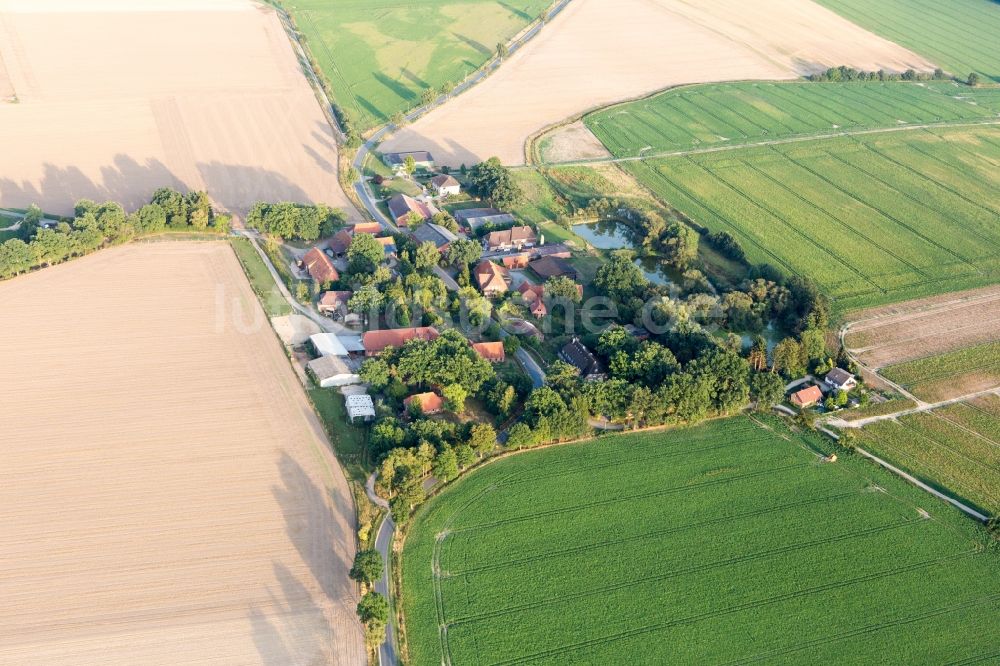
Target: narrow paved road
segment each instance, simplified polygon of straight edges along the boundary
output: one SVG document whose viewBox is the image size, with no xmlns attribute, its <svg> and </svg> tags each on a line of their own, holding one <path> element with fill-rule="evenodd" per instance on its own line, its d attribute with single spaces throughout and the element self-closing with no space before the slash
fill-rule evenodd
<svg viewBox="0 0 1000 666">
<path fill-rule="evenodd" d="M 523 348 L 519 348 L 515 353 L 515 357 L 524 369 L 529 375 L 535 388 L 539 388 L 543 386 L 545 382 L 546 374 L 539 364 L 535 361 L 534 357 Z"/>
<path fill-rule="evenodd" d="M 391 514 L 387 513 L 376 536 L 375 547 L 382 557 L 385 564 L 382 577 L 376 582 L 375 590 L 389 601 L 391 610 L 393 604 L 393 600 L 390 593 L 390 582 L 391 550 L 395 526 Z M 379 649 L 379 661 L 382 666 L 396 666 L 398 658 L 396 649 L 394 623 L 390 620 L 386 628 L 386 639 Z M 389 512 L 389 503 L 375 493 L 374 486 L 378 473 L 372 473 L 365 484 L 366 493 L 370 501 Z M 390 618 L 394 618 L 394 613 L 390 612 Z"/>
</svg>

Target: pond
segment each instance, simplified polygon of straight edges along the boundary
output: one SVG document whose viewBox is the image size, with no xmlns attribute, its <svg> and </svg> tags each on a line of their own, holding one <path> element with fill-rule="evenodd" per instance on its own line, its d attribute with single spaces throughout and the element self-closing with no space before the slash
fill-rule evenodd
<svg viewBox="0 0 1000 666">
<path fill-rule="evenodd" d="M 573 229 L 574 233 L 585 240 L 597 249 L 610 250 L 626 248 L 635 249 L 639 243 L 635 233 L 627 224 L 614 220 L 602 220 L 597 222 L 575 225 Z M 657 257 L 653 256 L 644 256 L 636 259 L 635 263 L 641 270 L 647 279 L 654 284 L 665 286 L 680 283 L 680 273 Z"/>
</svg>

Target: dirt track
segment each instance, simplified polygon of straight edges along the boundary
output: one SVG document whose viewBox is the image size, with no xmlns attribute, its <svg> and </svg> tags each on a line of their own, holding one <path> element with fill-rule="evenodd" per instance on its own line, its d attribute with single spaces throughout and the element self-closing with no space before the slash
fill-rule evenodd
<svg viewBox="0 0 1000 666">
<path fill-rule="evenodd" d="M 346 576 L 353 554 L 353 507 L 343 474 L 325 444 L 317 421 L 230 248 L 226 244 L 164 242 L 116 248 L 0 284 L 0 357 L 3 367 L 0 395 L 0 557 L 3 566 L 0 612 L 0 663 L 47 666 L 102 664 L 361 664 L 365 658 L 362 633 L 354 615 L 355 593 Z"/>
<path fill-rule="evenodd" d="M 35 202 L 51 212 L 66 214 L 79 197 L 119 200 L 132 209 L 144 202 L 154 188 L 165 185 L 208 191 L 219 206 L 240 213 L 257 200 L 322 201 L 354 212 L 338 183 L 336 143 L 275 14 L 246 0 L 0 0 L 0 57 L 19 100 L 18 104 L 0 103 L 0 206 L 23 207 Z M 4 68 L 0 65 L 0 98 L 4 89 Z"/>
<path fill-rule="evenodd" d="M 786 79 L 829 66 L 846 64 L 867 69 L 929 68 L 931 64 L 908 51 L 863 30 L 809 0 L 711 0 L 698 2 L 682 0 L 574 0 L 539 36 L 518 52 L 486 81 L 426 116 L 382 145 L 384 150 L 425 149 L 432 151 L 438 162 L 449 164 L 474 163 L 495 154 L 508 164 L 524 163 L 524 141 L 537 131 L 583 111 L 678 84 L 746 79 Z"/>
</svg>

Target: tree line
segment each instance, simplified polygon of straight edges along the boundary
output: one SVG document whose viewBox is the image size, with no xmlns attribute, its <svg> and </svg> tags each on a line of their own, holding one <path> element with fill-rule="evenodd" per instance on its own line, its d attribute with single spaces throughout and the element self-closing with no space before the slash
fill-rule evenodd
<svg viewBox="0 0 1000 666">
<path fill-rule="evenodd" d="M 229 232 L 230 216 L 215 213 L 205 192 L 194 192 L 184 195 L 170 188 L 160 188 L 154 193 L 150 202 L 132 213 L 127 213 L 118 202 L 97 203 L 88 199 L 81 200 L 76 204 L 73 217 L 61 220 L 50 227 L 41 225 L 44 220 L 36 206 L 30 209 L 22 222 L 18 237 L 7 240 L 0 247 L 0 279 L 6 279 L 35 269 L 60 263 L 69 259 L 87 254 L 106 246 L 121 244 L 142 236 L 169 230 L 191 230 L 224 233 Z"/>
</svg>

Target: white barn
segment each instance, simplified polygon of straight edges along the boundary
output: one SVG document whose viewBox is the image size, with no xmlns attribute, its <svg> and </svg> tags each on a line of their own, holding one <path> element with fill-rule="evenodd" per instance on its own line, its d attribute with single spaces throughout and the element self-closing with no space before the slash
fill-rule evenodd
<svg viewBox="0 0 1000 666">
<path fill-rule="evenodd" d="M 361 383 L 360 376 L 356 373 L 338 356 L 329 355 L 307 362 L 307 371 L 314 377 L 318 385 L 323 388 L 336 387 Z"/>
<path fill-rule="evenodd" d="M 350 395 L 346 397 L 346 403 L 348 415 L 352 422 L 359 418 L 365 421 L 369 421 L 375 417 L 375 411 L 373 401 L 370 395 L 366 394 L 359 394 L 355 395 Z"/>
</svg>

